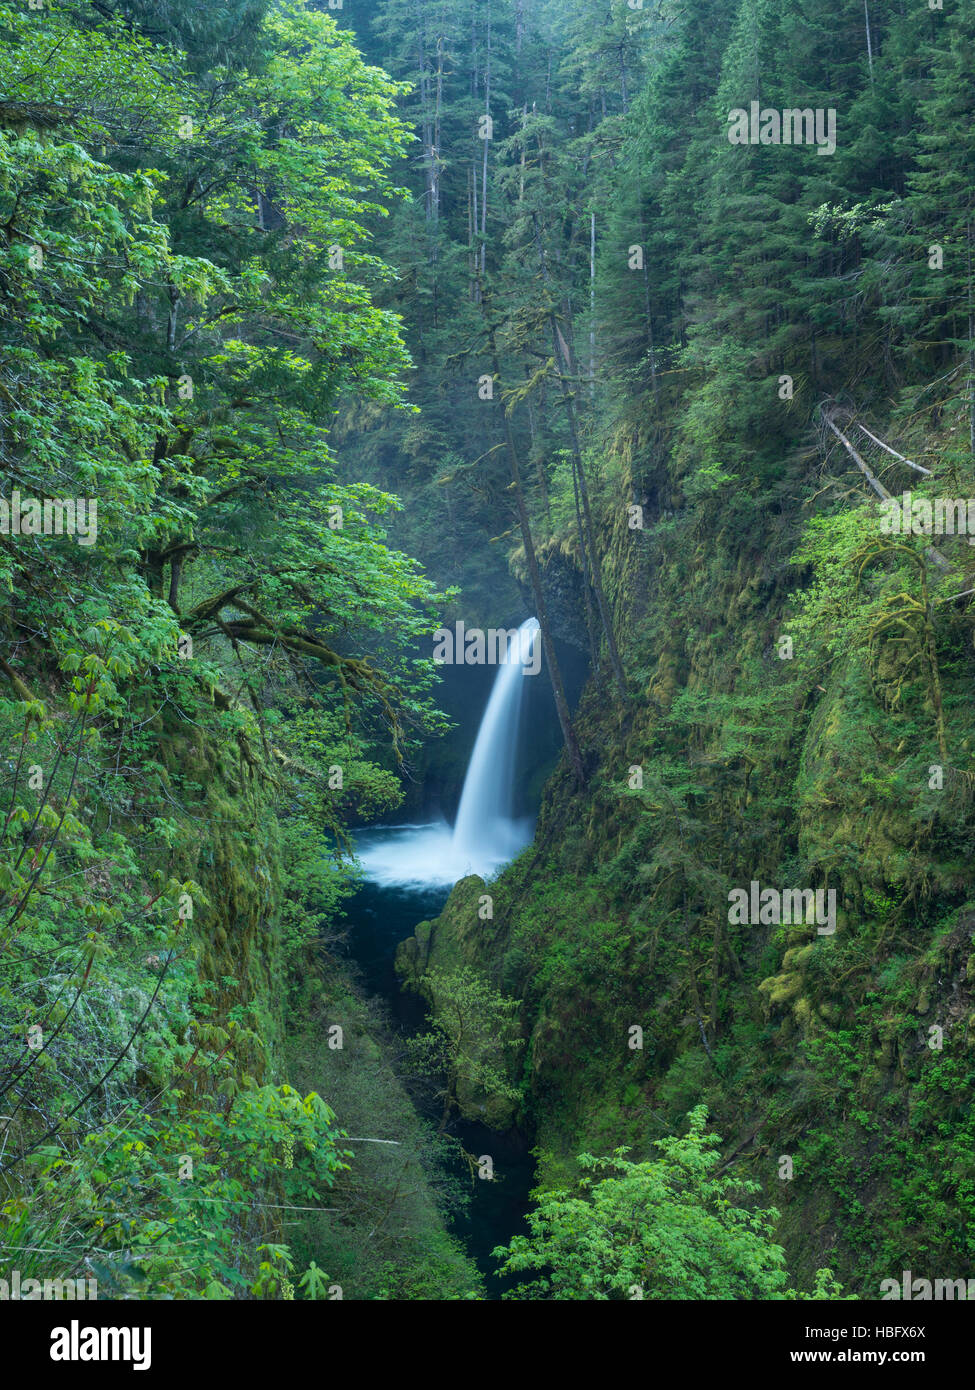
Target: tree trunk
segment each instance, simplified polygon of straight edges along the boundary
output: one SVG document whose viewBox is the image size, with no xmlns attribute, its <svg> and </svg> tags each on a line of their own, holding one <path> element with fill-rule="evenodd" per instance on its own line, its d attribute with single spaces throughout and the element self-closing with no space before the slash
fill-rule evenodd
<svg viewBox="0 0 975 1390">
<path fill-rule="evenodd" d="M 583 545 L 584 564 L 587 549 L 592 572 L 592 584 L 614 674 L 622 694 L 626 691 L 625 676 L 614 636 L 611 619 L 602 588 L 600 560 L 595 545 L 587 482 L 583 465 L 576 426 L 572 397 L 565 378 L 564 363 L 572 351 L 561 335 L 554 311 L 549 316 L 555 363 L 567 415 L 574 466 L 577 477 L 585 526 Z M 544 280 L 548 285 L 548 274 L 537 216 L 533 215 L 535 238 Z"/>
<path fill-rule="evenodd" d="M 484 142 L 482 169 L 480 273 L 483 280 L 486 269 L 486 229 L 488 170 L 488 148 L 490 142 L 486 135 Z M 487 19 L 487 45 L 485 79 L 485 114 L 490 124 L 491 49 L 491 17 L 490 0 L 488 0 Z"/>
<path fill-rule="evenodd" d="M 595 383 L 596 335 L 595 316 L 596 247 L 596 215 L 592 211 L 590 219 L 590 318 L 589 341 L 589 391 L 590 401 L 594 401 Z"/>
<path fill-rule="evenodd" d="M 520 469 L 509 420 L 503 404 L 502 381 L 494 328 L 490 325 L 488 332 L 492 364 L 503 421 L 504 435 L 535 606 L 560 726 L 568 756 L 578 785 L 583 786 L 586 780 L 581 753 L 572 724 L 559 666 L 551 636 L 530 524 L 521 483 Z"/>
<path fill-rule="evenodd" d="M 968 447 L 975 456 L 975 300 L 972 300 L 972 223 L 968 222 L 965 232 L 968 254 Z"/>
<path fill-rule="evenodd" d="M 601 576 L 601 566 L 596 546 L 586 477 L 579 443 L 572 395 L 562 370 L 557 328 L 553 313 L 551 317 L 553 330 L 553 349 L 556 355 L 556 367 L 568 418 L 571 445 L 575 468 L 578 475 L 579 487 L 592 575 L 592 582 L 613 672 L 622 694 L 626 693 L 626 680 L 612 626 L 612 620 L 604 594 Z"/>
<path fill-rule="evenodd" d="M 433 222 L 439 221 L 440 201 L 440 157 L 443 80 L 443 34 L 437 38 L 437 58 L 436 89 L 433 137 L 434 141 L 433 156 Z"/>
<path fill-rule="evenodd" d="M 573 454 L 572 469 L 574 500 L 578 536 L 583 565 L 584 591 L 586 620 L 592 667 L 594 674 L 599 668 L 600 649 L 597 632 L 597 625 L 592 601 L 593 587 L 586 541 L 581 512 L 579 481 L 575 457 Z"/>
</svg>

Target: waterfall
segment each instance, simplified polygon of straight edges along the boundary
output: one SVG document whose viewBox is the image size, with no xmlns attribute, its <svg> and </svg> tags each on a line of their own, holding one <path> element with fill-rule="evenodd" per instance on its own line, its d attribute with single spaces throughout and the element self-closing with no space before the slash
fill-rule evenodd
<svg viewBox="0 0 975 1390">
<path fill-rule="evenodd" d="M 486 877 L 514 858 L 531 838 L 531 821 L 514 817 L 514 784 L 525 675 L 540 629 L 536 618 L 528 618 L 508 645 L 507 660 L 500 664 L 480 726 L 465 777 L 454 830 L 445 823 L 376 828 L 362 832 L 357 838 L 357 854 L 369 879 L 390 886 L 449 884 L 472 872 Z"/>
<path fill-rule="evenodd" d="M 473 861 L 491 846 L 504 855 L 512 837 L 515 760 L 521 712 L 525 664 L 530 660 L 539 629 L 537 619 L 529 618 L 520 627 L 509 647 L 507 663 L 500 666 L 479 730 L 464 782 L 452 840 L 453 850 L 458 858 L 468 857 Z"/>
</svg>

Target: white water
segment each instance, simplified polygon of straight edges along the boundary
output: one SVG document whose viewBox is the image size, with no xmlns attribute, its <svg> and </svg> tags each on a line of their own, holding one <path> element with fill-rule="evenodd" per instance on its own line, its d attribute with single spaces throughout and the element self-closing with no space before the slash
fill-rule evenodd
<svg viewBox="0 0 975 1390">
<path fill-rule="evenodd" d="M 451 884 L 473 872 L 485 878 L 513 859 L 531 839 L 531 820 L 516 820 L 513 815 L 515 762 L 525 677 L 539 629 L 538 621 L 532 617 L 520 626 L 506 663 L 500 665 L 477 736 L 463 786 L 456 823 L 452 831 L 445 820 L 429 824 L 372 828 L 357 836 L 357 852 L 368 879 L 390 886 Z"/>
</svg>

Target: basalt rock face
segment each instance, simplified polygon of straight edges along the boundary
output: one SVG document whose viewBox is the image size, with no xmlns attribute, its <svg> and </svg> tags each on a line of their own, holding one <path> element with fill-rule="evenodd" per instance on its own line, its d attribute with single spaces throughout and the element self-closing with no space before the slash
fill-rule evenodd
<svg viewBox="0 0 975 1390">
<path fill-rule="evenodd" d="M 483 914 L 494 911 L 492 897 L 482 878 L 472 874 L 457 883 L 438 918 L 418 924 L 412 936 L 399 944 L 394 967 L 404 987 L 425 998 L 434 1016 L 441 1010 L 436 980 L 443 976 L 454 977 L 466 969 L 483 970 L 489 941 L 495 938 L 492 918 Z M 457 1082 L 456 1099 L 460 1115 L 499 1131 L 509 1130 L 518 1120 L 520 1106 L 509 1096 L 462 1079 Z M 492 1052 L 493 1040 L 484 1045 L 477 1037 L 462 1045 L 475 1065 L 480 1052 Z M 509 1083 L 516 1081 L 518 1065 L 517 1055 L 506 1055 L 499 1060 Z"/>
<path fill-rule="evenodd" d="M 405 987 L 416 988 L 431 968 L 448 971 L 479 964 L 483 955 L 482 935 L 485 922 L 479 916 L 481 898 L 487 891 L 484 880 L 476 875 L 469 875 L 455 885 L 439 918 L 419 923 L 412 937 L 400 943 L 396 953 L 395 968 Z"/>
<path fill-rule="evenodd" d="M 551 634 L 587 654 L 589 650 L 585 599 L 586 585 L 577 547 L 571 543 L 553 538 L 536 546 L 536 558 L 538 562 L 547 617 Z M 512 558 L 511 567 L 521 586 L 526 609 L 533 612 L 535 606 L 523 550 L 519 549 Z"/>
</svg>

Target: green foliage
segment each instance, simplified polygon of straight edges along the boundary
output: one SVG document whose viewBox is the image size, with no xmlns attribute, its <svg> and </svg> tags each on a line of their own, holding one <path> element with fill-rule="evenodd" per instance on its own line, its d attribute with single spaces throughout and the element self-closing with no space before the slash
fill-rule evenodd
<svg viewBox="0 0 975 1390">
<path fill-rule="evenodd" d="M 441 1131 L 453 1110 L 466 1110 L 483 1097 L 489 1102 L 518 1102 L 520 1090 L 509 1078 L 510 1069 L 509 1054 L 522 1046 L 517 1023 L 518 1001 L 502 997 L 477 972 L 465 967 L 451 971 L 435 969 L 423 975 L 423 987 L 430 1004 L 429 1031 L 408 1040 L 409 1060 L 418 1073 L 439 1078 L 437 1096 L 442 1102 Z"/>
<path fill-rule="evenodd" d="M 625 1147 L 607 1159 L 581 1153 L 578 1195 L 565 1190 L 543 1191 L 529 1218 L 530 1236 L 515 1236 L 507 1247 L 496 1249 L 505 1273 L 539 1272 L 538 1276 L 505 1297 L 578 1300 L 639 1299 L 780 1299 L 797 1297 L 787 1285 L 784 1251 L 770 1239 L 778 1213 L 773 1209 L 753 1211 L 735 1203 L 760 1186 L 719 1171 L 718 1138 L 706 1132 L 707 1110 L 701 1105 L 690 1112 L 688 1135 L 654 1141 L 662 1157 L 637 1163 L 628 1160 Z"/>
<path fill-rule="evenodd" d="M 168 1087 L 161 1104 L 146 1110 L 131 1101 L 123 1124 L 89 1133 L 73 1157 L 39 1151 L 33 1200 L 10 1199 L 3 1205 L 4 1241 L 19 1249 L 21 1270 L 49 1270 L 52 1248 L 66 1258 L 89 1263 L 107 1296 L 231 1298 L 250 1286 L 258 1296 L 275 1296 L 267 1281 L 271 1262 L 260 1261 L 254 1277 L 240 1267 L 239 1244 L 256 1242 L 261 1232 L 278 1229 L 274 1202 L 293 1205 L 319 1199 L 345 1165 L 332 1111 L 314 1093 L 302 1099 L 292 1088 L 249 1085 L 228 1102 L 216 1091 L 199 1096 L 189 1113 L 181 1104 L 181 1090 Z M 270 1201 L 254 1200 L 257 1184 Z M 255 1256 L 268 1247 L 256 1244 Z"/>
</svg>

